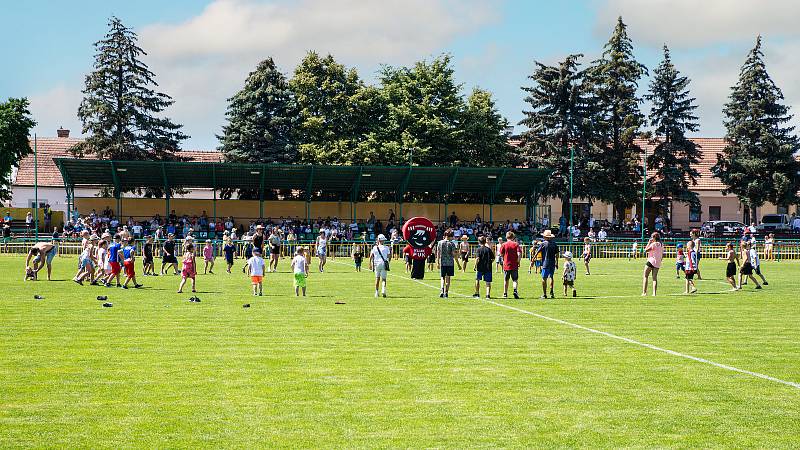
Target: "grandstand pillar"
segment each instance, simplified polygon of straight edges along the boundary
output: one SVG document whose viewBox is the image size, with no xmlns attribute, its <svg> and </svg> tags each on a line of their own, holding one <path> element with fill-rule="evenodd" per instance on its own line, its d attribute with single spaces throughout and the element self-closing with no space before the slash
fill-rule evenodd
<svg viewBox="0 0 800 450">
<path fill-rule="evenodd" d="M 490 203 L 489 206 L 489 221 L 490 223 L 493 222 L 493 203 Z"/>
</svg>

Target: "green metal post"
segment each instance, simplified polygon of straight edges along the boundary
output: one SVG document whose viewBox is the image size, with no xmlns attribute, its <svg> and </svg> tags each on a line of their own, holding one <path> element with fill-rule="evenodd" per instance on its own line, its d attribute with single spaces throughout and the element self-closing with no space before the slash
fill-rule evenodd
<svg viewBox="0 0 800 450">
<path fill-rule="evenodd" d="M 170 214 L 170 188 L 166 172 L 166 165 L 162 162 L 161 166 L 162 170 L 162 175 L 164 187 L 165 199 L 165 213 L 164 220 L 167 221 Z"/>
<path fill-rule="evenodd" d="M 572 230 L 573 224 L 573 180 L 574 158 L 574 145 L 570 149 L 570 176 L 569 193 L 570 197 L 569 214 L 569 228 L 568 232 L 569 236 L 569 241 L 572 242 L 573 238 Z"/>
<path fill-rule="evenodd" d="M 217 219 L 217 198 L 216 177 L 215 164 L 212 164 L 212 172 L 213 194 L 213 220 L 216 225 Z M 215 238 L 216 236 L 215 231 L 213 231 Z M 210 229 L 209 232 L 213 232 Z"/>
<path fill-rule="evenodd" d="M 259 217 L 260 221 L 264 217 L 263 210 L 264 193 L 265 173 L 266 167 L 262 165 L 261 170 L 260 184 L 259 193 Z"/>
<path fill-rule="evenodd" d="M 34 183 L 35 203 L 34 207 L 35 217 L 35 235 L 36 241 L 38 241 L 39 221 L 39 215 L 38 211 L 39 207 L 38 194 L 38 153 L 37 136 L 35 133 L 34 138 Z"/>
</svg>

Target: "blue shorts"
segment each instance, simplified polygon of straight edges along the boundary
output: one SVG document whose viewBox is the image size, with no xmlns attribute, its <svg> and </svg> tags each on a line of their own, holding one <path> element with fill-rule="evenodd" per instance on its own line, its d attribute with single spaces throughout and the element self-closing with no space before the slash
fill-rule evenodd
<svg viewBox="0 0 800 450">
<path fill-rule="evenodd" d="M 682 271 L 685 269 L 685 264 L 683 263 L 676 263 L 676 269 Z"/>
<path fill-rule="evenodd" d="M 482 272 L 478 271 L 477 273 L 476 271 L 476 280 L 479 281 L 484 281 L 487 283 L 491 283 L 492 281 L 492 272 L 490 271 L 486 272 Z"/>
<path fill-rule="evenodd" d="M 47 252 L 46 261 L 50 265 L 58 252 L 58 247 L 54 246 L 52 250 L 48 253 Z"/>
<path fill-rule="evenodd" d="M 454 271 L 454 266 L 441 266 L 440 271 L 441 278 L 442 277 L 448 276 L 450 277 L 454 276 L 455 270 Z"/>
<path fill-rule="evenodd" d="M 542 266 L 542 261 L 540 260 L 535 260 L 534 262 L 534 266 L 537 267 L 537 268 Z"/>
<path fill-rule="evenodd" d="M 553 278 L 555 271 L 555 269 L 551 267 L 551 268 L 542 267 L 541 272 L 542 279 L 545 280 L 543 279 Z"/>
</svg>

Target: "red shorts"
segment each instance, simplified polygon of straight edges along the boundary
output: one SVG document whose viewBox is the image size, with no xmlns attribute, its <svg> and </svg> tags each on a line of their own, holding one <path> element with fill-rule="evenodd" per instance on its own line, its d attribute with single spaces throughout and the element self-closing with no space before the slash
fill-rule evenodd
<svg viewBox="0 0 800 450">
<path fill-rule="evenodd" d="M 116 275 L 120 274 L 121 270 L 121 266 L 120 266 L 119 262 L 109 262 L 111 273 L 112 275 Z"/>
<path fill-rule="evenodd" d="M 123 264 L 125 271 L 125 275 L 129 278 L 133 278 L 135 275 L 135 267 L 133 262 L 131 261 L 127 261 L 123 263 Z"/>
<path fill-rule="evenodd" d="M 194 279 L 197 273 L 192 270 L 190 270 L 183 268 L 181 274 L 183 279 L 184 278 L 189 278 Z"/>
</svg>

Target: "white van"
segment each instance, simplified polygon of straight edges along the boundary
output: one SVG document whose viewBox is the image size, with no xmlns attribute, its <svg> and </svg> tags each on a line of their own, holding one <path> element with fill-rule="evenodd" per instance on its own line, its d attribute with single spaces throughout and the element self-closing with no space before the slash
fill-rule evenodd
<svg viewBox="0 0 800 450">
<path fill-rule="evenodd" d="M 766 231 L 770 232 L 779 231 L 788 231 L 792 229 L 788 214 L 768 214 L 763 216 L 761 222 L 756 228 L 760 231 Z"/>
</svg>

